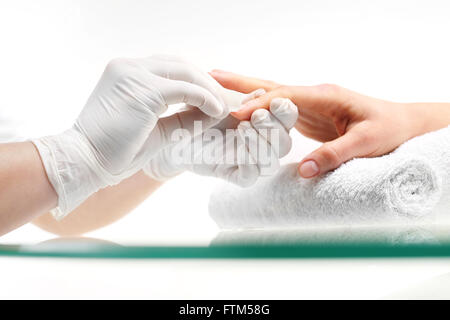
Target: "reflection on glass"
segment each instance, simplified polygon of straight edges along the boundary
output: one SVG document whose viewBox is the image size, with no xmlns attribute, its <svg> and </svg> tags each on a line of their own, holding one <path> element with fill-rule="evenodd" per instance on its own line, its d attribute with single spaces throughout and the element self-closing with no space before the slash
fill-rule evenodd
<svg viewBox="0 0 450 320">
<path fill-rule="evenodd" d="M 76 258 L 160 259 L 256 259 L 265 258 L 269 259 L 316 258 L 377 258 L 450 257 L 450 239 L 448 226 L 426 225 L 419 225 L 397 226 L 315 227 L 292 229 L 279 229 L 223 231 L 218 234 L 208 246 L 191 246 L 181 243 L 170 246 L 158 246 L 155 242 L 143 243 L 137 246 L 123 245 L 102 239 L 84 238 L 58 238 L 33 245 L 0 245 L 0 256 L 34 256 Z"/>
<path fill-rule="evenodd" d="M 262 229 L 221 231 L 210 245 L 277 245 L 316 244 L 332 245 L 335 244 L 351 244 L 366 243 L 396 245 L 421 244 L 438 244 L 439 240 L 432 227 L 424 225 L 420 226 L 416 225 L 408 226 L 344 227 L 335 227 L 283 229 Z"/>
</svg>

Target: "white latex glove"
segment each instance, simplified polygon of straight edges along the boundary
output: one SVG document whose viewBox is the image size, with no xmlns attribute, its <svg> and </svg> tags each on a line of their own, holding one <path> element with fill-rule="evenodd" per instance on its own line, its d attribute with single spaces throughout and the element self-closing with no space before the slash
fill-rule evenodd
<svg viewBox="0 0 450 320">
<path fill-rule="evenodd" d="M 174 176 L 186 170 L 202 175 L 217 177 L 242 186 L 250 186 L 261 176 L 273 174 L 279 167 L 279 159 L 288 153 L 291 148 L 291 139 L 289 135 L 289 131 L 295 123 L 298 117 L 298 109 L 289 99 L 276 98 L 271 102 L 270 111 L 263 109 L 256 110 L 253 114 L 250 121 L 239 121 L 230 115 L 213 128 L 223 133 L 224 140 L 208 140 L 209 130 L 192 138 L 180 142 L 164 149 L 144 167 L 144 172 L 153 179 L 164 180 Z M 216 163 L 204 162 L 205 155 L 215 154 L 219 149 L 223 150 L 224 144 L 228 144 L 228 150 L 233 150 L 234 158 L 232 162 L 226 160 L 227 154 L 223 153 L 222 157 Z M 262 145 L 271 152 L 269 159 L 261 157 L 249 148 L 249 144 L 257 144 Z M 240 94 L 240 100 L 239 105 L 265 92 L 261 89 L 247 95 Z M 269 130 L 274 129 L 278 130 L 278 141 L 272 141 L 263 128 Z M 239 148 L 244 151 L 244 161 L 237 160 L 236 155 Z M 230 135 L 234 139 L 226 139 L 225 133 L 227 129 L 238 134 Z M 191 161 L 180 161 L 183 156 L 175 156 L 181 154 L 187 154 Z M 190 157 L 194 145 L 200 146 L 200 151 L 195 148 L 194 157 Z M 185 112 L 198 113 L 198 110 L 190 110 Z M 211 124 L 205 121 L 203 128 Z M 237 101 L 234 93 L 233 100 Z M 210 117 L 204 116 L 205 120 Z M 228 107 L 233 108 L 233 104 Z"/>
<path fill-rule="evenodd" d="M 208 115 L 213 120 L 228 113 L 223 104 L 210 92 L 202 87 L 209 81 L 208 75 L 195 70 L 188 64 L 177 61 L 162 60 L 158 57 L 138 59 L 117 59 L 109 63 L 100 80 L 72 128 L 60 134 L 39 139 L 33 141 L 40 154 L 49 179 L 58 196 L 58 207 L 52 211 L 56 218 L 62 218 L 80 204 L 93 193 L 102 188 L 115 184 L 139 171 L 156 154 L 170 143 L 168 139 L 173 131 L 195 120 L 190 117 L 176 114 L 165 119 L 163 123 L 158 121 L 160 115 L 167 110 L 169 104 L 186 103 L 197 107 L 198 115 Z M 192 126 L 186 125 L 188 131 Z"/>
<path fill-rule="evenodd" d="M 247 95 L 242 93 L 224 88 L 213 78 L 211 76 L 181 57 L 169 55 L 153 55 L 152 59 L 158 59 L 159 63 L 155 68 L 158 68 L 158 74 L 163 75 L 169 79 L 185 80 L 186 81 L 195 83 L 212 93 L 219 100 L 227 107 L 220 118 L 222 119 L 229 115 L 227 114 L 232 111 L 237 111 L 241 106 L 243 99 L 249 100 L 257 94 L 261 95 L 264 94 L 263 89 L 257 90 Z M 176 68 L 177 64 L 183 65 L 183 68 Z"/>
</svg>

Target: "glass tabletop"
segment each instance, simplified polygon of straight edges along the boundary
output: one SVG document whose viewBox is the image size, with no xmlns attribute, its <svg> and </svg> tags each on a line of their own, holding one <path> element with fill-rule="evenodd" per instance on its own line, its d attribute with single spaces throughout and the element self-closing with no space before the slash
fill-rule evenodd
<svg viewBox="0 0 450 320">
<path fill-rule="evenodd" d="M 450 257 L 450 225 L 416 225 L 400 226 L 316 227 L 284 229 L 273 229 L 229 230 L 221 231 L 208 243 L 192 245 L 188 241 L 178 240 L 170 244 L 153 241 L 138 243 L 116 242 L 109 240 L 85 237 L 75 238 L 56 238 L 33 244 L 2 243 L 0 238 L 0 256 L 41 257 L 130 259 L 294 259 L 317 258 L 399 258 Z"/>
</svg>

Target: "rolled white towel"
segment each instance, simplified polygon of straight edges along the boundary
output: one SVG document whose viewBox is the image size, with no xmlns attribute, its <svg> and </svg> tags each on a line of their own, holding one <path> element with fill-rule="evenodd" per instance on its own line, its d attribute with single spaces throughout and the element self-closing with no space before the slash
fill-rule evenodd
<svg viewBox="0 0 450 320">
<path fill-rule="evenodd" d="M 429 216 L 438 204 L 442 207 L 450 208 L 450 127 L 412 139 L 390 154 L 383 157 L 354 159 L 344 164 L 334 171 L 315 179 L 301 179 L 297 173 L 297 163 L 285 166 L 274 176 L 261 179 L 252 187 L 245 189 L 228 184 L 222 185 L 211 194 L 209 208 L 210 214 L 219 227 L 227 229 L 246 228 L 279 227 L 323 223 L 340 224 L 394 221 Z"/>
</svg>

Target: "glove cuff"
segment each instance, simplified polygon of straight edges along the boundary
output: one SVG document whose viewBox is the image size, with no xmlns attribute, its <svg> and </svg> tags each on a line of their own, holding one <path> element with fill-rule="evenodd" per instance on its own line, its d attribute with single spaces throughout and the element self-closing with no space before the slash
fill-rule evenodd
<svg viewBox="0 0 450 320">
<path fill-rule="evenodd" d="M 91 195 L 100 189 L 108 185 L 115 184 L 111 176 L 97 163 L 94 153 L 90 149 L 88 141 L 76 128 L 72 128 L 58 135 L 50 136 L 32 140 L 39 152 L 49 180 L 58 195 L 58 206 L 51 211 L 55 219 L 59 220 L 63 218 L 77 207 Z"/>
</svg>

